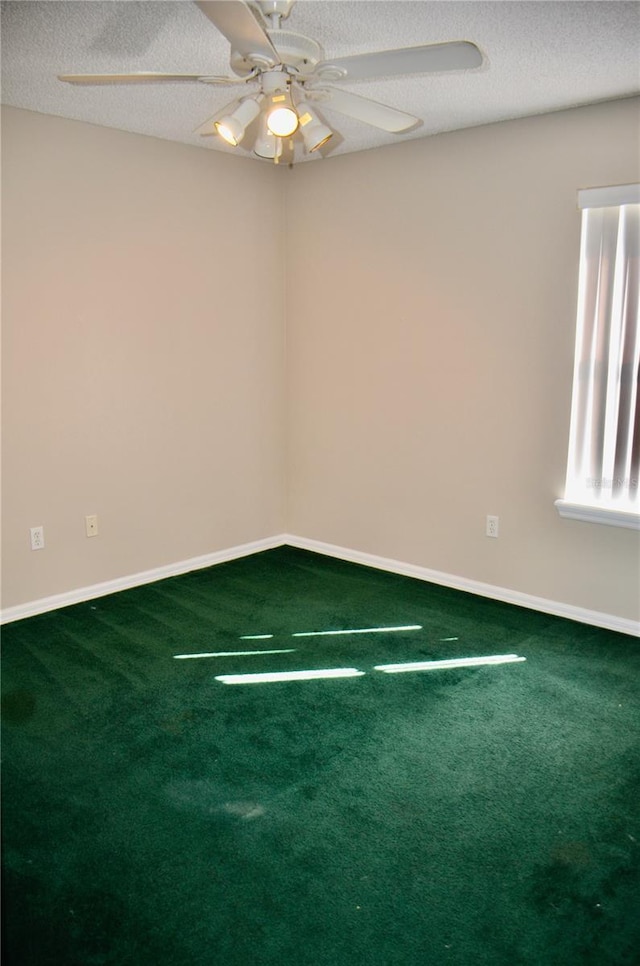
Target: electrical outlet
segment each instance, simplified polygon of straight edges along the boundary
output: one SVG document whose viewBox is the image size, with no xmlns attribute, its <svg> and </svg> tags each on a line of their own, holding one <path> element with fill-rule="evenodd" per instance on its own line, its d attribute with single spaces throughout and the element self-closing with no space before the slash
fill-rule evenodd
<svg viewBox="0 0 640 966">
<path fill-rule="evenodd" d="M 93 537 L 98 535 L 98 519 L 97 515 L 93 514 L 94 515 L 88 515 L 85 517 L 85 521 L 86 537 Z"/>
<path fill-rule="evenodd" d="M 32 550 L 39 550 L 43 549 L 45 545 L 44 534 L 44 526 L 38 526 L 30 528 L 30 544 Z"/>
<path fill-rule="evenodd" d="M 486 536 L 493 538 L 498 538 L 499 534 L 499 517 L 492 515 L 487 515 L 486 520 Z"/>
</svg>

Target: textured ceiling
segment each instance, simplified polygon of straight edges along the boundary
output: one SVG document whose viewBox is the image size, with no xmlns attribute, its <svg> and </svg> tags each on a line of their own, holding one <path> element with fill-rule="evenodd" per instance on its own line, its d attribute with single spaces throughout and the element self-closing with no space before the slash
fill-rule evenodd
<svg viewBox="0 0 640 966">
<path fill-rule="evenodd" d="M 537 2 L 427 0 L 298 0 L 283 27 L 317 39 L 328 57 L 455 40 L 471 40 L 481 49 L 486 63 L 476 70 L 345 83 L 344 88 L 416 115 L 423 123 L 405 134 L 388 134 L 323 107 L 324 117 L 337 133 L 323 151 L 326 157 L 467 127 L 632 95 L 640 91 L 640 3 L 583 1 Z M 17 0 L 2 3 L 2 102 L 9 105 L 250 157 L 242 145 L 233 150 L 216 137 L 202 138 L 193 131 L 243 90 L 195 83 L 145 86 L 74 87 L 57 81 L 57 74 L 154 71 L 229 75 L 229 44 L 191 0 L 60 2 L 56 0 Z"/>
</svg>

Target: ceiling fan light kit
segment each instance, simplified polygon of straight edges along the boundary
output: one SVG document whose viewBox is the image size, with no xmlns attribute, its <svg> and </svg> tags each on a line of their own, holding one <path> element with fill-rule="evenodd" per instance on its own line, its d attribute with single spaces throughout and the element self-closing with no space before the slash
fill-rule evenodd
<svg viewBox="0 0 640 966">
<path fill-rule="evenodd" d="M 278 163 L 283 151 L 282 140 L 271 133 L 267 125 L 266 114 L 261 117 L 260 132 L 256 140 L 254 147 L 254 154 L 260 158 Z"/>
<path fill-rule="evenodd" d="M 255 97 L 249 97 L 241 101 L 237 108 L 232 112 L 215 121 L 215 128 L 218 134 L 229 144 L 235 147 L 240 143 L 246 133 L 246 129 L 259 114 L 261 108 L 262 94 Z"/>
<path fill-rule="evenodd" d="M 299 102 L 297 106 L 299 113 L 299 121 L 301 133 L 307 152 L 312 153 L 327 143 L 329 139 L 334 135 L 331 129 L 325 124 L 321 120 L 308 104 L 304 102 Z"/>
<path fill-rule="evenodd" d="M 253 147 L 253 155 L 277 163 L 283 154 L 282 139 L 286 139 L 288 163 L 294 162 L 294 145 L 301 141 L 307 154 L 313 153 L 328 142 L 334 133 L 309 104 L 309 100 L 322 100 L 331 110 L 391 134 L 400 134 L 420 126 L 421 119 L 396 108 L 327 84 L 401 76 L 476 69 L 484 64 L 482 54 L 476 45 L 467 41 L 456 41 L 358 54 L 326 60 L 322 46 L 312 38 L 282 28 L 281 24 L 291 13 L 295 0 L 196 0 L 196 4 L 205 16 L 230 43 L 230 67 L 235 76 L 220 77 L 204 74 L 164 74 L 160 73 L 114 74 L 60 74 L 59 80 L 75 85 L 142 84 L 187 82 L 214 85 L 257 85 L 258 89 L 224 109 L 196 130 L 202 136 L 219 135 L 227 144 L 236 147 L 241 143 L 249 126 L 261 115 L 261 126 Z"/>
</svg>

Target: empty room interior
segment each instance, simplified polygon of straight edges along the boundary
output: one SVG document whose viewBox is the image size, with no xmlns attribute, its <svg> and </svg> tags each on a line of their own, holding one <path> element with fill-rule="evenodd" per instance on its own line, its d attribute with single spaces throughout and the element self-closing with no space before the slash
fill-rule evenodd
<svg viewBox="0 0 640 966">
<path fill-rule="evenodd" d="M 629 410 L 628 458 L 618 510 L 606 470 L 588 481 L 592 502 L 582 514 L 567 473 L 577 408 L 574 374 L 585 219 L 597 189 L 630 189 L 616 209 L 640 209 L 640 5 L 633 3 L 314 2 L 254 5 L 227 3 L 3 3 L 2 298 L 3 944 L 7 963 L 376 966 L 637 964 L 640 888 L 638 415 L 638 235 L 629 258 L 628 331 L 635 327 Z M 368 127 L 348 98 L 312 95 L 319 81 L 291 81 L 294 106 L 307 86 L 331 137 L 319 150 L 281 137 L 271 161 L 193 130 L 236 97 L 208 76 L 229 74 L 229 10 L 278 45 L 284 29 L 316 36 L 347 72 L 344 89 L 416 116 L 406 135 Z M 479 65 L 372 80 L 349 81 L 350 60 L 361 53 L 465 40 L 477 43 Z M 67 83 L 56 74 L 195 70 L 209 77 L 205 84 Z M 554 68 L 570 36 L 586 47 L 565 69 L 572 82 L 554 102 Z M 242 91 L 259 79 L 255 113 L 274 96 L 258 59 Z M 518 56 L 542 66 L 531 74 L 501 74 L 519 36 Z M 187 43 L 193 31 L 210 52 L 199 61 Z M 561 26 L 545 34 L 545 7 Z M 468 89 L 480 114 L 463 110 Z"/>
</svg>

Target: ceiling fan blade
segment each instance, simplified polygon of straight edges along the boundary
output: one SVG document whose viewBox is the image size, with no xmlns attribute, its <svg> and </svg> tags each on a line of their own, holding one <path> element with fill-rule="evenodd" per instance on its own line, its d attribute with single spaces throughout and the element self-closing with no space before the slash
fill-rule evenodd
<svg viewBox="0 0 640 966">
<path fill-rule="evenodd" d="M 332 88 L 327 89 L 330 95 L 326 102 L 326 106 L 334 109 L 340 113 L 391 133 L 399 133 L 414 127 L 421 123 L 419 118 L 364 97 L 340 89 Z"/>
<path fill-rule="evenodd" d="M 58 79 L 64 82 L 77 85 L 143 84 L 162 83 L 192 83 L 197 82 L 215 84 L 236 84 L 245 82 L 245 78 L 232 78 L 193 74 L 174 74 L 155 72 L 141 72 L 128 74 L 68 74 L 58 75 Z"/>
<path fill-rule="evenodd" d="M 483 61 L 482 53 L 474 43 L 464 41 L 394 49 L 355 55 L 324 61 L 317 66 L 315 76 L 329 80 L 343 79 L 348 80 L 368 79 L 380 77 L 468 69 L 480 66 Z"/>
<path fill-rule="evenodd" d="M 269 66 L 276 66 L 281 61 L 267 34 L 252 11 L 243 0 L 196 0 L 196 4 L 205 15 L 228 40 L 233 50 L 244 56 L 257 55 Z"/>
</svg>

